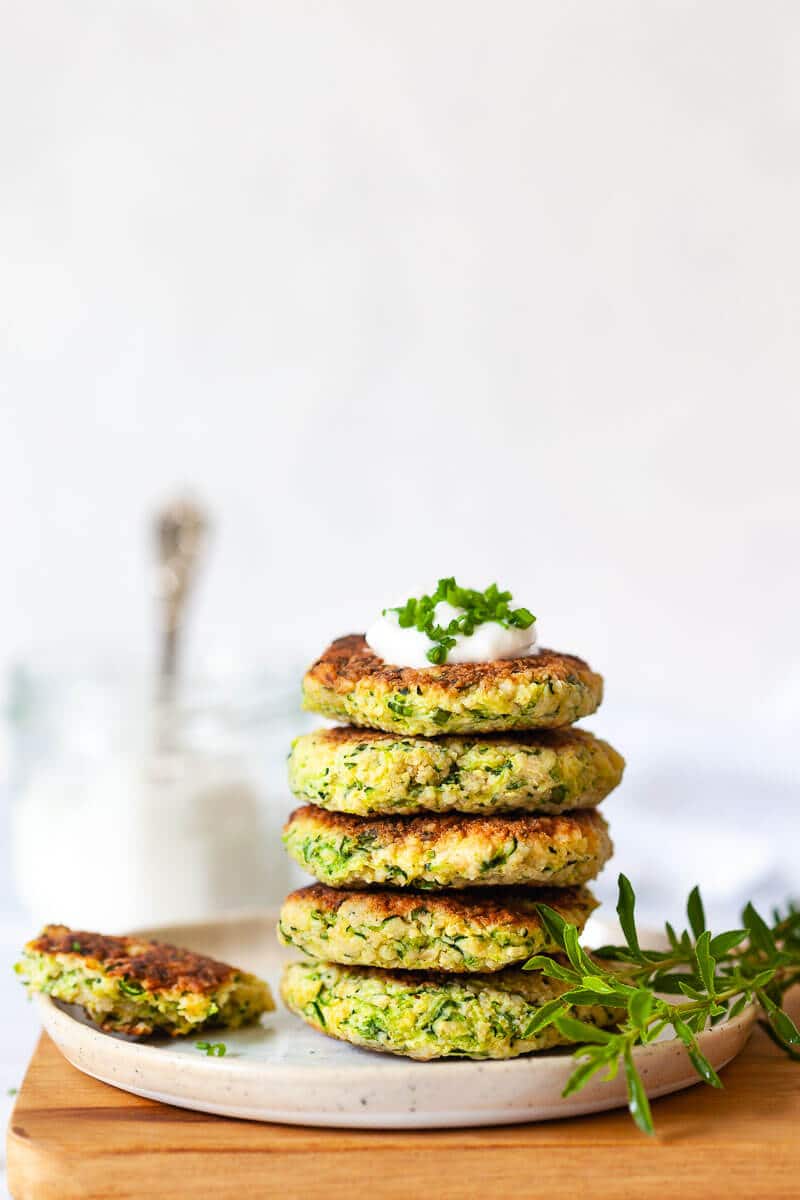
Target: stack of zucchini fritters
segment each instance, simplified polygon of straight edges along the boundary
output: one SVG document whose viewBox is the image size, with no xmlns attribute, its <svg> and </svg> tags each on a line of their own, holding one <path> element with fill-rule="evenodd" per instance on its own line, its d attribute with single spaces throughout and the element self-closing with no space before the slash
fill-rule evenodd
<svg viewBox="0 0 800 1200">
<path fill-rule="evenodd" d="M 288 852 L 320 882 L 290 894 L 282 909 L 278 936 L 308 956 L 286 967 L 281 991 L 287 1006 L 320 1031 L 364 1047 L 425 1059 L 450 1056 L 505 1059 L 564 1041 L 554 1026 L 534 1031 L 536 1010 L 564 990 L 557 981 L 519 968 L 531 955 L 557 953 L 535 908 L 541 900 L 581 928 L 597 903 L 584 884 L 596 876 L 613 852 L 606 824 L 595 807 L 620 781 L 625 761 L 606 743 L 570 724 L 598 708 L 603 680 L 578 658 L 544 649 L 526 658 L 415 669 L 389 666 L 371 651 L 361 635 L 336 640 L 304 677 L 304 707 L 350 724 L 298 737 L 292 747 L 289 768 L 291 790 L 308 804 L 292 813 L 283 835 Z M 575 1010 L 584 1021 L 610 1025 L 616 1016 L 611 1010 L 593 1007 Z"/>
</svg>

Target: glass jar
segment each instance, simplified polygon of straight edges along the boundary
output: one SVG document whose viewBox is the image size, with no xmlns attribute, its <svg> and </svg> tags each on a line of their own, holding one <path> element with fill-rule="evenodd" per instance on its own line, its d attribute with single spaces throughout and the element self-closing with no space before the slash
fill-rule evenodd
<svg viewBox="0 0 800 1200">
<path fill-rule="evenodd" d="M 10 691 L 12 766 L 12 865 L 18 896 L 36 923 L 54 922 L 111 932 L 165 923 L 205 919 L 226 911 L 278 906 L 286 891 L 290 872 L 279 834 L 290 804 L 284 776 L 288 740 L 298 731 L 297 690 L 282 679 L 261 677 L 192 681 L 172 705 L 155 704 L 144 689 L 108 671 L 85 675 L 41 673 L 25 668 L 14 671 Z"/>
</svg>

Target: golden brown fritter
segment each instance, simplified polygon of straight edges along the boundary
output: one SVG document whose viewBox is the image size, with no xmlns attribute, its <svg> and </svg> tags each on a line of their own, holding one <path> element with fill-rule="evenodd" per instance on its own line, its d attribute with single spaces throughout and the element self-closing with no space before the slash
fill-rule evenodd
<svg viewBox="0 0 800 1200">
<path fill-rule="evenodd" d="M 293 811 L 284 830 L 284 844 L 297 862 L 324 883 L 334 886 L 385 884 L 425 889 L 462 888 L 478 885 L 534 885 L 567 886 L 585 883 L 596 875 L 613 852 L 605 820 L 594 810 L 580 810 L 555 816 L 538 816 L 522 813 L 486 816 L 455 813 L 431 816 L 363 818 L 326 811 L 310 805 Z"/>
<path fill-rule="evenodd" d="M 400 667 L 385 663 L 368 646 L 362 633 L 337 638 L 306 674 L 303 686 L 305 707 L 356 726 L 430 736 L 446 733 L 515 730 L 564 726 L 596 710 L 602 698 L 602 678 L 577 657 L 545 649 L 526 657 L 482 663 L 457 663 L 421 668 Z"/>
<path fill-rule="evenodd" d="M 288 766 L 290 788 L 299 798 L 329 810 L 363 816 L 412 815 L 424 812 L 484 813 L 521 811 L 553 814 L 595 806 L 621 781 L 625 760 L 608 743 L 577 727 L 479 735 L 447 734 L 434 738 L 345 727 L 318 730 L 298 737 L 293 741 Z"/>
<path fill-rule="evenodd" d="M 402 1055 L 424 1061 L 437 1058 L 508 1059 L 570 1041 L 553 1023 L 537 1030 L 534 1024 L 542 1007 L 562 995 L 568 985 L 542 976 L 541 972 L 511 968 L 491 974 L 454 974 L 376 969 L 310 961 L 289 963 L 284 971 L 280 992 L 288 1008 L 321 1032 L 365 1048 Z M 600 1004 L 567 1009 L 569 1015 L 601 1027 L 612 1026 L 625 1015 Z"/>
<path fill-rule="evenodd" d="M 493 972 L 523 961 L 537 953 L 554 953 L 558 950 L 539 914 L 538 904 L 545 903 L 559 912 L 563 919 L 581 930 L 597 902 L 587 888 L 473 888 L 455 892 L 422 892 L 409 889 L 334 889 L 318 883 L 292 893 L 282 906 L 278 934 L 284 945 L 293 945 L 313 958 L 348 965 L 455 972 Z"/>
<path fill-rule="evenodd" d="M 275 1008 L 268 985 L 254 975 L 195 952 L 133 936 L 120 937 L 70 929 L 62 925 L 49 925 L 25 947 L 15 969 L 28 989 L 80 1007 L 104 1030 L 143 1037 L 157 1031 L 175 1035 L 197 1032 L 206 1027 L 238 1027 Z"/>
<path fill-rule="evenodd" d="M 218 988 L 237 974 L 236 968 L 200 954 L 165 943 L 128 936 L 112 936 L 83 931 L 74 931 L 63 925 L 49 925 L 28 945 L 28 949 L 47 955 L 63 954 L 80 955 L 86 960 L 102 964 L 107 975 L 136 981 L 149 990 L 174 989 L 206 993 Z"/>
</svg>

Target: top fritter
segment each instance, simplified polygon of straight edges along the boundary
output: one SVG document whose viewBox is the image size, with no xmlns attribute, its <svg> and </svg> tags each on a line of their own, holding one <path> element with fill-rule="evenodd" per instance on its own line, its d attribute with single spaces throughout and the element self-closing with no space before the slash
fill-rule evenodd
<svg viewBox="0 0 800 1200">
<path fill-rule="evenodd" d="M 337 639 L 306 673 L 303 683 L 304 708 L 353 725 L 392 732 L 433 736 L 445 733 L 472 733 L 562 727 L 594 712 L 602 700 L 603 680 L 581 658 L 545 649 L 530 655 L 487 662 L 448 662 L 428 667 L 400 667 L 389 664 L 371 650 L 363 634 L 354 634 Z"/>
</svg>

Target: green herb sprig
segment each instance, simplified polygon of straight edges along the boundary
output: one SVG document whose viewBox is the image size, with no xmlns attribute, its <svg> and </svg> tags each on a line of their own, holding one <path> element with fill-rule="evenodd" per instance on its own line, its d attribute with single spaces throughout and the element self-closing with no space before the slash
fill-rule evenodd
<svg viewBox="0 0 800 1200">
<path fill-rule="evenodd" d="M 781 1004 L 786 991 L 800 980 L 800 910 L 790 905 L 785 914 L 775 911 L 771 925 L 748 903 L 742 915 L 742 927 L 715 935 L 708 930 L 699 889 L 694 887 L 686 903 L 689 928 L 679 934 L 667 923 L 668 951 L 643 950 L 636 927 L 634 890 L 626 876 L 620 874 L 617 910 L 626 945 L 602 947 L 588 955 L 581 945 L 578 930 L 546 904 L 536 906 L 551 938 L 567 958 L 567 964 L 543 955 L 534 956 L 523 965 L 569 985 L 558 999 L 543 1006 L 528 1026 L 527 1036 L 553 1023 L 565 1037 L 582 1045 L 575 1052 L 577 1065 L 564 1090 L 565 1097 L 577 1092 L 602 1070 L 606 1081 L 615 1078 L 621 1065 L 624 1071 L 630 1112 L 640 1130 L 652 1135 L 654 1127 L 648 1098 L 633 1056 L 634 1046 L 651 1044 L 670 1025 L 684 1045 L 700 1078 L 714 1089 L 723 1087 L 719 1077 L 698 1046 L 697 1035 L 710 1024 L 736 1017 L 751 1001 L 760 1004 L 768 1034 L 791 1057 L 800 1061 L 800 1032 Z M 599 1029 L 566 1014 L 571 1005 L 596 1005 L 618 1008 L 626 1014 L 616 1030 Z M 670 1002 L 669 995 L 682 996 L 682 1001 Z"/>
<path fill-rule="evenodd" d="M 528 629 L 537 619 L 526 607 L 511 609 L 512 592 L 500 591 L 494 582 L 482 592 L 460 587 L 454 577 L 440 578 L 434 593 L 409 598 L 404 605 L 383 612 L 397 612 L 400 628 L 415 628 L 426 635 L 433 644 L 426 655 L 430 663 L 444 664 L 458 634 L 470 636 L 479 625 L 492 621 L 507 627 Z M 445 601 L 462 612 L 445 626 L 438 625 L 435 620 L 436 604 Z"/>
<path fill-rule="evenodd" d="M 198 1050 L 204 1051 L 207 1056 L 223 1057 L 227 1051 L 227 1047 L 223 1042 L 211 1043 L 203 1041 L 194 1044 Z"/>
</svg>

